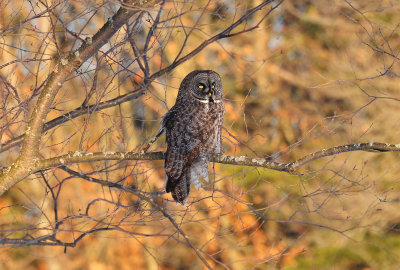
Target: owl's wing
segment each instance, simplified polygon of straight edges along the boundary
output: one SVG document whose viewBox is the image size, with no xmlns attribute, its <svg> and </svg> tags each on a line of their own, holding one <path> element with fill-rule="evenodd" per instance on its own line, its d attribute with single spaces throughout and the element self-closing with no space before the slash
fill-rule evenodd
<svg viewBox="0 0 400 270">
<path fill-rule="evenodd" d="M 165 186 L 166 192 L 171 192 L 174 200 L 184 205 L 185 203 L 190 191 L 191 177 L 190 167 L 199 155 L 203 146 L 199 137 L 202 131 L 197 129 L 196 128 L 191 120 L 190 122 L 190 117 L 184 118 L 175 115 L 175 111 L 173 108 L 163 117 L 163 123 L 166 133 L 166 139 L 168 145 L 165 162 L 165 171 L 167 176 L 166 187 Z"/>
<path fill-rule="evenodd" d="M 199 155 L 201 150 L 201 139 L 198 137 L 201 131 L 195 128 L 188 114 L 186 118 L 182 118 L 176 111 L 174 106 L 168 113 L 163 116 L 162 125 L 166 132 L 166 141 L 168 146 L 165 163 L 165 170 L 167 175 L 172 178 L 177 179 L 181 176 L 184 168 L 190 166 Z"/>
<path fill-rule="evenodd" d="M 173 183 L 171 178 L 168 179 L 166 187 L 166 192 L 171 192 L 173 199 L 177 202 L 183 205 L 185 205 L 190 193 L 190 183 L 191 185 L 190 176 L 190 172 L 188 168 L 186 168 L 183 172 L 179 179 L 176 183 L 172 184 Z"/>
<path fill-rule="evenodd" d="M 192 182 L 192 175 L 191 166 L 196 158 L 199 156 L 201 147 L 200 141 L 196 145 L 188 143 L 195 146 L 189 153 L 187 147 L 176 147 L 176 148 L 169 146 L 167 152 L 165 163 L 165 170 L 167 178 L 165 189 L 167 193 L 171 192 L 173 199 L 180 204 L 185 205 L 190 192 L 190 186 Z"/>
<path fill-rule="evenodd" d="M 174 179 L 178 179 L 183 172 L 184 168 L 189 167 L 200 154 L 202 145 L 200 139 L 194 138 L 182 133 L 176 136 L 178 131 L 173 130 L 169 131 L 167 129 L 167 135 L 168 147 L 166 155 L 165 166 L 165 171 L 168 176 Z"/>
<path fill-rule="evenodd" d="M 166 113 L 163 117 L 162 125 L 166 133 L 166 141 L 168 146 L 166 154 L 165 163 L 165 171 L 168 178 L 178 179 L 182 173 L 183 165 L 183 152 L 179 149 L 181 148 L 182 140 L 179 134 L 180 125 L 175 116 L 176 114 L 174 108 L 176 107 L 172 107 L 171 110 Z"/>
</svg>

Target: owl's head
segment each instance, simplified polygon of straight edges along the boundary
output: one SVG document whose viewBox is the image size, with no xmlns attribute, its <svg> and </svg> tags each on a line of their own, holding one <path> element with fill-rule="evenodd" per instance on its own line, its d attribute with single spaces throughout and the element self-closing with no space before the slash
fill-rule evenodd
<svg viewBox="0 0 400 270">
<path fill-rule="evenodd" d="M 219 103 L 222 101 L 223 95 L 221 78 L 217 72 L 210 70 L 195 70 L 188 74 L 184 79 L 181 84 L 178 95 L 178 99 L 183 98 L 184 96 L 188 97 L 189 95 L 196 100 L 202 103 Z"/>
</svg>

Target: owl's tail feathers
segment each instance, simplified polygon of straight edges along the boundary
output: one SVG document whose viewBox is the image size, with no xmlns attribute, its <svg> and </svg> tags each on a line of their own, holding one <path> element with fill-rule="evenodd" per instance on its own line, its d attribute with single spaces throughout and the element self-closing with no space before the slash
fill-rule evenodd
<svg viewBox="0 0 400 270">
<path fill-rule="evenodd" d="M 190 172 L 187 171 L 189 170 L 185 170 L 180 177 L 181 178 L 175 179 L 167 176 L 166 188 L 165 189 L 167 193 L 171 192 L 174 201 L 180 204 L 185 205 L 188 199 L 190 191 Z"/>
</svg>

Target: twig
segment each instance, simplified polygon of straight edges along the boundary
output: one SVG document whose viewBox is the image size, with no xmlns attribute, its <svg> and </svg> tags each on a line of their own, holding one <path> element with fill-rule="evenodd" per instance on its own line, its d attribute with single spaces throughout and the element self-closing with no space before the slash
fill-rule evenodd
<svg viewBox="0 0 400 270">
<path fill-rule="evenodd" d="M 141 152 L 143 153 L 147 152 L 147 151 L 154 143 L 164 132 L 164 129 L 161 127 L 160 127 L 155 134 L 155 135 L 150 138 L 146 141 L 140 146 L 139 145 L 139 150 L 141 147 Z"/>
</svg>

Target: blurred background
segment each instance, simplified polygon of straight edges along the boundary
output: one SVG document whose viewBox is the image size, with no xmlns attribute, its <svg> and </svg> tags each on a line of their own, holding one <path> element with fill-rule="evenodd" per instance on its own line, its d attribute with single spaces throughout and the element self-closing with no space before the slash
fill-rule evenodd
<svg viewBox="0 0 400 270">
<path fill-rule="evenodd" d="M 221 0 L 181 1 L 165 1 L 158 20 L 159 6 L 139 11 L 106 45 L 69 77 L 60 90 L 46 120 L 61 118 L 66 120 L 47 131 L 42 137 L 40 153 L 44 159 L 72 152 L 137 151 L 142 143 L 157 131 L 162 117 L 174 104 L 181 80 L 193 69 L 213 69 L 222 76 L 226 105 L 222 150 L 229 155 L 267 158 L 277 162 L 290 162 L 312 152 L 342 144 L 366 142 L 400 143 L 399 42 L 399 1 L 323 0 L 275 1 L 246 18 L 233 32 L 239 34 L 212 42 L 196 55 L 190 53 L 201 44 L 221 32 L 264 1 Z M 210 183 L 200 190 L 193 188 L 187 206 L 176 205 L 163 189 L 164 176 L 163 161 L 108 161 L 77 164 L 36 173 L 15 186 L 0 198 L 0 269 L 205 269 L 199 255 L 214 269 L 397 269 L 400 262 L 400 197 L 398 153 L 350 152 L 313 161 L 292 174 L 259 168 L 210 163 Z M 75 51 L 87 37 L 94 35 L 120 7 L 117 1 L 11 1 L 0 1 L 0 137 L 1 143 L 0 166 L 8 166 L 18 157 L 20 144 L 11 145 L 25 131 L 27 122 L 48 75 L 54 67 L 53 60 Z M 188 60 L 155 79 L 140 96 L 97 111 L 93 109 L 109 101 L 140 90 L 146 79 L 186 55 L 190 55 Z M 89 177 L 130 188 L 131 192 L 90 181 Z M 165 140 L 163 135 L 149 151 L 165 151 Z M 87 110 L 74 119 L 67 114 L 79 108 Z M 150 74 L 142 67 L 148 63 Z M 3 239 L 16 239 L 12 244 Z M 152 27 L 154 35 L 147 35 Z"/>
</svg>

